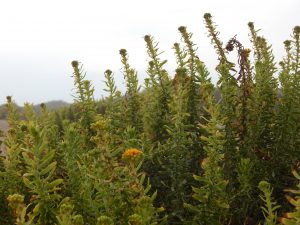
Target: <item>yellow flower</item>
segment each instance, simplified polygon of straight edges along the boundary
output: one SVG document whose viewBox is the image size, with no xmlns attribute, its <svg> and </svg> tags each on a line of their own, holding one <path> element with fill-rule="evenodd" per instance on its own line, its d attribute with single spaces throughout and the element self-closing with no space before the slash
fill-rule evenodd
<svg viewBox="0 0 300 225">
<path fill-rule="evenodd" d="M 123 159 L 127 159 L 135 157 L 141 155 L 143 152 L 139 150 L 134 148 L 129 148 L 131 149 L 127 149 L 123 154 L 122 157 Z"/>
</svg>

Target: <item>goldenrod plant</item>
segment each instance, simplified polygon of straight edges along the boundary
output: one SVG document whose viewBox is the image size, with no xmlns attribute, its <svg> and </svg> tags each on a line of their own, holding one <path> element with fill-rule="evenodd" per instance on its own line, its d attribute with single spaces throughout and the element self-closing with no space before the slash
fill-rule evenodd
<svg viewBox="0 0 300 225">
<path fill-rule="evenodd" d="M 150 104 L 146 104 L 144 111 L 149 111 L 145 115 L 144 121 L 145 125 L 145 131 L 147 132 L 147 136 L 151 138 L 153 141 L 162 143 L 166 140 L 167 136 L 167 132 L 165 128 L 169 121 L 169 108 L 170 96 L 171 92 L 170 87 L 171 82 L 168 74 L 164 67 L 167 61 L 168 60 L 161 60 L 160 57 L 161 53 L 158 47 L 158 43 L 154 41 L 153 37 L 149 35 L 145 35 L 144 39 L 146 43 L 147 52 L 150 60 L 147 71 L 149 78 L 147 86 L 152 88 L 147 90 L 151 93 Z"/>
<path fill-rule="evenodd" d="M 23 193 L 24 190 L 24 186 L 21 180 L 22 176 L 24 172 L 24 165 L 21 154 L 22 150 L 22 137 L 24 138 L 23 132 L 20 123 L 19 118 L 19 114 L 10 96 L 8 96 L 7 99 L 8 118 L 7 119 L 10 127 L 6 135 L 3 143 L 4 145 L 5 154 L 1 157 L 4 167 L 4 171 L 0 172 L 2 181 L 0 185 L 2 194 L 3 193 L 6 195 L 17 193 Z"/>
<path fill-rule="evenodd" d="M 279 107 L 277 115 L 276 128 L 276 145 L 275 150 L 276 158 L 276 163 L 280 176 L 285 176 L 289 186 L 293 184 L 293 177 L 292 177 L 284 171 L 289 169 L 291 165 L 295 165 L 298 160 L 297 153 L 299 149 L 299 128 L 300 114 L 300 101 L 299 97 L 300 89 L 299 63 L 300 53 L 300 26 L 294 27 L 291 39 L 284 42 L 284 46 L 286 51 L 286 55 L 280 63 L 280 68 L 279 79 L 281 87 L 281 94 L 282 96 L 279 100 Z M 280 190 L 286 186 L 280 186 Z"/>
<path fill-rule="evenodd" d="M 261 195 L 260 196 L 260 197 L 264 204 L 265 205 L 261 207 L 263 215 L 264 215 L 265 221 L 263 224 L 268 225 L 276 225 L 277 223 L 277 214 L 276 210 L 281 206 L 277 205 L 276 201 L 273 200 L 272 195 L 272 189 L 267 181 L 261 181 L 258 186 L 258 187 L 263 194 Z"/>
<path fill-rule="evenodd" d="M 192 141 L 192 145 L 189 149 L 202 149 L 202 144 L 198 140 L 201 135 L 201 127 L 199 130 L 199 123 L 205 124 L 206 122 L 205 118 L 209 117 L 205 109 L 208 103 L 207 97 L 213 93 L 213 85 L 212 85 L 209 77 L 209 73 L 203 62 L 202 62 L 197 54 L 198 49 L 196 45 L 192 40 L 192 33 L 187 31 L 187 27 L 182 26 L 178 28 L 181 35 L 184 46 L 181 55 L 185 57 L 186 62 L 184 66 L 178 68 L 178 70 L 185 69 L 184 75 L 184 79 L 181 77 L 182 88 L 186 94 L 187 103 L 185 111 L 188 115 L 187 120 L 184 124 L 188 127 L 187 131 L 190 132 L 190 137 Z M 195 169 L 190 171 L 196 172 L 199 169 L 198 160 L 194 160 L 203 156 L 202 151 L 191 151 L 195 154 L 192 156 L 193 160 L 193 166 Z M 177 57 L 177 61 L 179 61 L 180 55 L 180 48 L 175 46 L 175 50 Z M 176 73 L 174 80 L 177 81 L 177 76 L 181 73 Z M 182 109 L 181 111 L 177 113 L 183 113 Z"/>
<path fill-rule="evenodd" d="M 124 78 L 126 82 L 125 104 L 126 113 L 125 118 L 129 118 L 128 125 L 129 126 L 133 127 L 139 132 L 141 132 L 142 125 L 141 110 L 141 102 L 139 93 L 140 87 L 138 82 L 137 73 L 134 69 L 130 67 L 128 60 L 128 54 L 126 50 L 121 48 L 120 53 L 121 57 L 121 61 L 123 65 L 123 70 Z"/>
<path fill-rule="evenodd" d="M 192 160 L 194 155 L 199 154 L 198 152 L 192 152 L 193 138 L 191 128 L 189 121 L 187 90 L 185 89 L 185 85 L 190 85 L 182 81 L 178 81 L 178 84 L 176 88 L 176 94 L 174 94 L 169 107 L 171 115 L 171 124 L 166 127 L 169 137 L 164 145 L 160 146 L 159 150 L 155 158 L 156 173 L 151 173 L 150 178 L 153 184 L 153 187 L 158 190 L 158 193 L 162 195 L 159 198 L 160 204 L 164 204 L 166 211 L 170 213 L 170 220 L 174 225 L 182 222 L 187 213 L 186 213 L 182 205 L 186 202 L 190 202 L 191 196 L 190 197 L 191 188 L 190 184 L 192 177 L 193 164 Z M 186 70 L 184 69 L 177 69 L 176 72 L 178 79 L 185 79 Z M 160 174 L 160 176 L 156 178 L 156 174 Z"/>
<path fill-rule="evenodd" d="M 80 126 L 82 126 L 81 132 L 86 139 L 87 144 L 88 142 L 89 137 L 90 138 L 92 134 L 90 129 L 90 125 L 95 121 L 96 107 L 96 105 L 94 99 L 94 89 L 90 81 L 85 79 L 86 75 L 86 74 L 83 70 L 83 66 L 77 61 L 72 61 L 72 66 L 74 71 L 73 73 L 75 90 L 74 98 L 76 105 L 78 115 L 80 122 Z M 86 146 L 89 147 L 91 146 Z"/>
<path fill-rule="evenodd" d="M 226 221 L 229 221 L 229 197 L 226 188 L 229 181 L 224 178 L 222 162 L 224 158 L 223 146 L 225 142 L 224 128 L 224 123 L 220 113 L 220 106 L 215 103 L 213 96 L 210 96 L 209 101 L 210 104 L 207 110 L 210 116 L 210 118 L 207 124 L 201 126 L 206 130 L 207 134 L 206 136 L 201 136 L 201 140 L 205 141 L 204 148 L 207 157 L 201 160 L 201 166 L 203 170 L 203 176 L 195 175 L 193 176 L 196 181 L 198 181 L 198 186 L 193 187 L 193 198 L 198 201 L 198 205 L 184 204 L 188 209 L 194 213 L 194 216 L 191 224 L 226 224 Z"/>
<path fill-rule="evenodd" d="M 124 93 L 116 85 L 114 72 L 108 69 L 104 73 L 106 97 L 99 99 L 94 95 L 95 89 L 79 61 L 72 61 L 74 84 L 73 103 L 63 109 L 52 111 L 44 102 L 39 108 L 29 103 L 20 108 L 9 95 L 4 109 L 0 105 L 1 115 L 7 115 L 8 131 L 1 134 L 0 191 L 0 225 L 133 225 L 188 224 L 218 225 L 293 224 L 299 224 L 299 191 L 288 189 L 290 206 L 286 200 L 282 190 L 294 186 L 295 182 L 289 171 L 294 168 L 294 177 L 300 179 L 295 170 L 299 168 L 300 122 L 300 30 L 299 26 L 294 27 L 291 37 L 284 42 L 285 56 L 278 65 L 272 51 L 272 47 L 251 22 L 249 23 L 251 47 L 242 44 L 238 35 L 226 42 L 222 41 L 211 13 L 205 13 L 204 18 L 207 34 L 216 52 L 218 61 L 215 71 L 209 71 L 205 64 L 206 58 L 196 44 L 195 36 L 184 26 L 178 27 L 179 39 L 173 46 L 177 65 L 167 73 L 167 66 L 157 42 L 151 35 L 144 35 L 148 65 L 144 82 L 140 84 L 138 73 L 131 65 L 132 60 L 125 49 L 119 50 L 125 86 Z M 214 74 L 219 76 L 216 85 L 211 81 Z M 233 50 L 236 54 L 236 60 L 229 55 Z"/>
<path fill-rule="evenodd" d="M 185 82 L 186 84 L 185 90 L 186 89 L 188 93 L 187 97 L 188 99 L 187 112 L 189 113 L 189 117 L 188 119 L 190 124 L 194 126 L 198 123 L 199 119 L 199 107 L 200 109 L 199 100 L 199 85 L 197 81 L 196 68 L 196 63 L 197 59 L 196 50 L 197 50 L 194 43 L 192 42 L 191 37 L 192 39 L 192 34 L 187 31 L 186 27 L 182 26 L 178 28 L 178 29 L 181 34 L 183 42 L 185 43 L 185 48 L 188 56 L 187 63 L 186 68 L 187 66 L 187 78 Z"/>
<path fill-rule="evenodd" d="M 292 173 L 297 180 L 298 181 L 297 186 L 296 184 L 297 189 L 286 189 L 285 191 L 290 194 L 286 196 L 289 203 L 293 206 L 294 210 L 292 212 L 286 213 L 281 217 L 279 219 L 280 222 L 285 225 L 296 225 L 300 224 L 300 185 L 299 180 L 300 182 L 300 177 L 299 173 L 295 170 L 293 170 Z"/>
<path fill-rule="evenodd" d="M 232 202 L 231 203 L 231 207 L 232 219 L 238 223 L 247 223 L 247 221 L 254 220 L 253 216 L 258 214 L 261 208 L 258 208 L 259 200 L 256 196 L 258 192 L 254 182 L 255 178 L 253 171 L 255 169 L 254 164 L 252 158 L 246 158 L 242 157 L 238 165 L 236 170 L 237 174 L 237 187 L 231 189 L 230 193 Z"/>
<path fill-rule="evenodd" d="M 27 208 L 24 203 L 24 196 L 18 194 L 8 195 L 7 199 L 9 203 L 9 206 L 13 209 L 13 213 L 16 219 L 15 223 L 13 224 L 20 225 L 33 225 L 34 215 L 34 214 L 27 215 Z"/>
<path fill-rule="evenodd" d="M 275 107 L 278 102 L 278 82 L 276 77 L 275 79 L 275 73 L 277 70 L 275 63 L 274 56 L 272 52 L 272 47 L 269 45 L 264 37 L 258 36 L 257 32 L 254 27 L 254 24 L 250 22 L 248 25 L 250 29 L 253 46 L 258 48 L 254 52 L 256 57 L 255 62 L 255 68 L 254 75 L 255 85 L 253 89 L 253 101 L 250 113 L 251 121 L 255 121 L 252 126 L 249 127 L 249 138 L 251 141 L 252 150 L 256 155 L 261 164 L 260 168 L 262 169 L 261 173 L 273 171 L 269 168 L 268 170 L 269 162 L 273 155 L 274 137 L 274 129 L 276 114 Z M 269 176 L 271 174 L 265 174 L 265 176 Z M 266 166 L 264 170 L 264 166 Z"/>
<path fill-rule="evenodd" d="M 220 90 L 222 98 L 221 105 L 220 104 L 222 114 L 224 119 L 225 133 L 224 155 L 225 161 L 224 169 L 226 178 L 227 177 L 230 179 L 234 178 L 235 165 L 237 165 L 239 156 L 237 142 L 237 130 L 235 125 L 237 121 L 238 117 L 237 111 L 238 101 L 238 85 L 236 80 L 234 76 L 234 63 L 230 62 L 227 58 L 226 54 L 226 50 L 222 42 L 219 37 L 219 33 L 216 29 L 216 26 L 212 20 L 212 16 L 209 12 L 204 15 L 205 24 L 208 31 L 208 35 L 211 39 L 211 43 L 213 44 L 216 51 L 218 55 L 219 64 L 217 65 L 216 69 L 219 74 L 219 79 L 217 85 Z"/>
<path fill-rule="evenodd" d="M 8 114 L 7 116 L 7 120 L 9 124 L 9 128 L 7 132 L 4 136 L 3 145 L 0 146 L 4 152 L 0 155 L 1 165 L 2 167 L 0 171 L 0 186 L 1 212 L 7 212 L 3 214 L 0 213 L 1 218 L 0 221 L 4 224 L 11 223 L 13 217 L 11 212 L 9 209 L 7 199 L 8 195 L 16 193 L 20 193 L 22 194 L 26 192 L 24 184 L 22 182 L 22 176 L 24 172 L 24 164 L 21 153 L 22 151 L 21 147 L 23 146 L 22 140 L 24 137 L 23 131 L 25 127 L 20 123 L 20 114 L 17 109 L 16 105 L 13 101 L 12 96 L 7 96 L 7 101 L 6 105 Z"/>
<path fill-rule="evenodd" d="M 75 215 L 73 211 L 74 210 L 74 206 L 69 202 L 68 203 L 68 199 L 64 199 L 61 204 L 59 210 L 59 212 L 57 218 L 58 225 L 84 225 L 83 217 L 80 215 Z"/>
<path fill-rule="evenodd" d="M 37 224 L 51 224 L 55 223 L 56 208 L 60 199 L 61 199 L 61 195 L 58 193 L 60 189 L 60 185 L 63 183 L 63 179 L 59 178 L 56 178 L 56 172 L 57 162 L 53 160 L 55 155 L 55 149 L 49 149 L 49 147 L 45 141 L 46 130 L 45 128 L 41 130 L 35 126 L 31 126 L 29 129 L 30 134 L 32 137 L 32 141 L 31 146 L 25 146 L 22 150 L 22 155 L 26 165 L 25 169 L 25 173 L 23 175 L 23 182 L 30 191 L 30 204 L 34 207 L 32 211 L 35 213 L 34 218 L 37 222 Z"/>
<path fill-rule="evenodd" d="M 108 120 L 108 125 L 109 123 L 108 130 L 110 138 L 109 144 L 110 142 L 111 147 L 115 147 L 121 143 L 122 141 L 120 137 L 126 127 L 126 125 L 123 120 L 125 115 L 124 114 L 124 108 L 122 96 L 120 91 L 118 91 L 114 81 L 113 72 L 110 70 L 106 70 L 104 74 L 105 75 L 105 79 L 106 89 L 104 89 L 108 94 L 108 96 L 106 100 L 106 107 L 105 116 Z"/>
</svg>

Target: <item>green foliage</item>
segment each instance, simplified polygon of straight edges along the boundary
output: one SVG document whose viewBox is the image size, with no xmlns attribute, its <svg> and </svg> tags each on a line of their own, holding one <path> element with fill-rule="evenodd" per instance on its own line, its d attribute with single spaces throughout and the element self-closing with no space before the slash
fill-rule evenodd
<svg viewBox="0 0 300 225">
<path fill-rule="evenodd" d="M 107 96 L 97 101 L 94 96 L 94 88 L 83 69 L 82 63 L 72 61 L 74 84 L 74 104 L 54 112 L 44 102 L 37 108 L 27 102 L 23 108 L 16 105 L 8 95 L 6 109 L 0 113 L 6 116 L 9 127 L 8 131 L 0 135 L 4 154 L 0 156 L 0 224 L 37 225 L 129 225 L 189 224 L 218 225 L 257 224 L 264 219 L 264 224 L 276 224 L 277 216 L 283 211 L 294 211 L 279 219 L 284 224 L 299 224 L 299 190 L 286 190 L 295 197 L 287 197 L 292 206 L 287 204 L 281 189 L 294 185 L 295 181 L 288 171 L 299 166 L 300 126 L 300 28 L 296 25 L 289 40 L 284 42 L 286 53 L 278 68 L 270 45 L 265 38 L 259 35 L 252 22 L 248 24 L 254 57 L 250 56 L 251 50 L 243 46 L 235 37 L 229 40 L 224 48 L 212 16 L 208 12 L 203 17 L 207 32 L 218 58 L 216 69 L 219 79 L 216 85 L 212 84 L 210 72 L 197 54 L 198 48 L 193 40 L 193 35 L 183 26 L 179 27 L 181 42 L 175 43 L 173 47 L 177 64 L 174 77 L 170 76 L 165 68 L 167 60 L 163 60 L 157 43 L 151 35 L 144 36 L 148 58 L 147 77 L 142 88 L 139 83 L 137 71 L 131 67 L 126 49 L 119 50 L 126 90 L 123 95 L 117 88 L 112 71 L 106 69 L 104 73 Z M 230 62 L 228 53 L 237 50 L 236 62 Z M 300 180 L 298 173 L 292 172 L 296 178 Z M 277 202 L 282 206 L 279 210 Z"/>
<path fill-rule="evenodd" d="M 187 65 L 188 71 L 188 78 L 186 81 L 186 86 L 185 88 L 187 92 L 188 101 L 187 104 L 187 111 L 189 114 L 189 123 L 192 125 L 196 125 L 199 120 L 199 96 L 199 92 L 197 91 L 198 85 L 196 81 L 196 62 L 197 60 L 195 44 L 191 41 L 192 35 L 191 33 L 187 32 L 186 27 L 182 26 L 178 28 L 182 36 L 182 39 L 185 44 L 186 48 L 186 52 L 188 53 Z"/>
<path fill-rule="evenodd" d="M 191 127 L 186 124 L 189 119 L 189 115 L 187 111 L 188 100 L 186 99 L 187 93 L 184 87 L 185 84 L 179 82 L 174 96 L 169 107 L 172 114 L 171 119 L 171 124 L 165 127 L 169 137 L 164 145 L 159 146 L 152 159 L 155 162 L 153 168 L 155 172 L 151 171 L 150 178 L 153 185 L 160 195 L 159 199 L 159 204 L 164 204 L 166 211 L 170 213 L 170 221 L 175 224 L 182 222 L 186 214 L 183 205 L 186 202 L 190 202 L 190 198 L 192 173 L 192 154 L 191 147 L 193 143 L 192 140 L 192 135 L 190 131 Z M 185 69 L 179 70 L 178 68 L 177 73 L 179 77 L 183 77 L 185 72 Z M 160 177 L 156 177 L 158 173 Z"/>
<path fill-rule="evenodd" d="M 219 33 L 216 29 L 216 26 L 212 20 L 212 15 L 209 13 L 205 13 L 203 17 L 204 17 L 206 27 L 208 31 L 208 37 L 211 38 L 211 43 L 213 44 L 217 54 L 218 54 L 219 58 L 220 64 L 223 64 L 228 62 L 226 57 L 225 52 L 222 45 L 223 45 L 222 41 L 218 38 Z"/>
<path fill-rule="evenodd" d="M 218 87 L 220 88 L 222 99 L 220 109 L 224 118 L 225 132 L 224 157 L 226 162 L 224 166 L 224 172 L 225 176 L 231 179 L 237 176 L 234 175 L 235 167 L 239 160 L 239 156 L 237 142 L 237 134 L 236 123 L 238 119 L 237 109 L 238 103 L 238 87 L 237 82 L 233 75 L 231 74 L 234 69 L 234 64 L 228 61 L 222 42 L 219 37 L 219 32 L 218 32 L 210 14 L 206 13 L 204 16 L 205 23 L 208 30 L 208 35 L 211 39 L 211 43 L 213 44 L 216 51 L 218 55 L 219 64 L 216 69 L 220 76 L 218 83 Z"/>
<path fill-rule="evenodd" d="M 72 204 L 67 202 L 66 203 L 62 203 L 60 207 L 58 216 L 57 217 L 58 225 L 82 225 L 84 224 L 83 219 L 81 215 L 74 215 L 73 210 L 74 208 Z"/>
<path fill-rule="evenodd" d="M 19 120 L 19 115 L 17 110 L 15 106 L 12 101 L 11 97 L 8 96 L 7 99 L 8 121 L 10 126 L 3 143 L 5 150 L 5 155 L 0 156 L 2 160 L 4 169 L 0 171 L 0 177 L 1 181 L 0 186 L 1 193 L 4 193 L 5 196 L 16 193 L 23 193 L 24 189 L 24 185 L 22 183 L 21 178 L 24 172 L 22 159 L 21 154 L 22 149 L 21 148 L 23 144 L 21 140 L 24 137 L 22 129 L 26 129 L 26 126 L 22 125 Z"/>
<path fill-rule="evenodd" d="M 126 50 L 121 48 L 120 53 L 121 57 L 121 61 L 123 65 L 123 72 L 126 83 L 126 87 L 127 89 L 125 96 L 125 103 L 126 113 L 125 118 L 129 118 L 128 125 L 129 126 L 134 127 L 136 130 L 141 131 L 142 125 L 141 116 L 140 109 L 141 111 L 140 103 L 141 105 L 140 99 L 140 95 L 138 95 L 138 93 L 140 89 L 138 82 L 137 76 L 137 72 L 133 69 L 130 66 L 128 62 L 128 55 Z"/>
<path fill-rule="evenodd" d="M 77 104 L 79 117 L 80 117 L 80 123 L 83 128 L 85 128 L 85 132 L 87 132 L 87 138 L 90 134 L 91 136 L 90 132 L 89 127 L 92 122 L 94 122 L 94 119 L 96 111 L 96 105 L 94 99 L 93 92 L 94 94 L 94 89 L 91 84 L 89 80 L 85 80 L 86 75 L 83 71 L 83 66 L 77 61 L 73 61 L 72 64 L 73 70 L 74 84 L 76 88 L 76 93 L 75 91 L 74 99 Z"/>
<path fill-rule="evenodd" d="M 279 218 L 279 220 L 282 224 L 289 225 L 298 225 L 300 222 L 300 183 L 296 184 L 297 189 L 286 189 L 285 191 L 295 196 L 293 197 L 292 197 L 288 195 L 286 196 L 288 201 L 294 208 L 293 212 L 286 213 L 285 212 L 284 217 Z M 292 172 L 294 176 L 298 181 L 299 182 L 300 180 L 300 175 L 294 169 Z"/>
<path fill-rule="evenodd" d="M 292 177 L 288 176 L 285 171 L 289 169 L 290 165 L 295 165 L 298 159 L 297 153 L 299 149 L 299 122 L 294 121 L 300 121 L 300 109 L 299 105 L 300 101 L 299 97 L 300 89 L 300 78 L 298 68 L 300 51 L 299 42 L 299 34 L 300 32 L 299 27 L 295 27 L 292 36 L 292 40 L 288 40 L 284 42 L 286 53 L 286 55 L 280 63 L 281 69 L 279 76 L 281 87 L 282 96 L 279 100 L 279 107 L 277 115 L 277 121 L 275 130 L 277 139 L 276 142 L 275 150 L 278 160 L 275 162 L 278 166 L 278 173 L 282 174 L 282 176 L 286 176 L 286 181 L 287 179 L 290 186 L 293 182 Z"/>
<path fill-rule="evenodd" d="M 222 161 L 224 157 L 223 149 L 224 141 L 224 129 L 223 120 L 220 116 L 220 112 L 219 105 L 215 104 L 212 95 L 209 100 L 210 104 L 207 110 L 210 116 L 210 119 L 207 124 L 201 126 L 207 131 L 207 136 L 202 136 L 201 139 L 205 142 L 204 149 L 206 153 L 206 158 L 202 159 L 201 166 L 203 170 L 203 175 L 201 176 L 194 175 L 194 179 L 202 184 L 200 187 L 193 187 L 193 196 L 199 203 L 196 207 L 186 203 L 186 207 L 195 213 L 193 220 L 193 224 L 222 224 L 228 220 L 229 204 L 228 194 L 226 192 L 226 188 L 228 181 L 224 179 L 224 175 L 222 169 Z"/>
<path fill-rule="evenodd" d="M 105 216 L 100 216 L 97 220 L 97 225 L 114 225 L 114 224 L 113 220 L 109 217 Z"/>
<path fill-rule="evenodd" d="M 29 225 L 33 224 L 33 223 L 35 212 L 32 213 L 34 214 L 29 214 L 28 217 L 26 213 L 27 209 L 27 208 L 24 203 L 24 197 L 23 195 L 15 194 L 13 195 L 9 195 L 7 199 L 9 203 L 9 206 L 13 209 L 14 213 L 14 215 L 16 218 L 16 223 L 14 224 L 21 225 Z"/>
<path fill-rule="evenodd" d="M 6 199 L 4 194 L 2 193 L 0 196 L 0 224 L 13 224 L 14 222 L 14 218 L 13 218 L 11 210 L 9 206 L 8 207 L 7 199 Z"/>
<path fill-rule="evenodd" d="M 256 188 L 253 181 L 254 180 L 254 176 L 253 172 L 255 168 L 254 167 L 254 162 L 252 162 L 250 158 L 241 158 L 241 160 L 237 167 L 237 172 L 238 188 L 231 190 L 238 192 L 233 194 L 235 202 L 232 204 L 233 212 L 235 215 L 239 215 L 239 218 L 236 220 L 245 220 L 246 217 L 249 216 L 255 212 L 258 203 L 258 199 L 254 197 L 252 197 L 256 194 L 255 190 Z"/>
<path fill-rule="evenodd" d="M 171 83 L 166 70 L 163 68 L 167 61 L 165 60 L 162 61 L 159 57 L 162 53 L 159 51 L 158 44 L 154 41 L 153 37 L 147 35 L 144 37 L 145 43 L 146 41 L 147 52 L 150 59 L 147 71 L 149 78 L 146 82 L 146 92 L 150 92 L 144 96 L 150 98 L 149 104 L 146 104 L 144 110 L 145 114 L 144 115 L 144 128 L 148 137 L 152 139 L 154 142 L 158 142 L 162 143 L 166 140 L 167 136 L 167 132 L 165 128 L 169 121 L 168 114 L 169 114 L 170 90 L 170 85 Z"/>
<path fill-rule="evenodd" d="M 156 218 L 156 215 L 160 212 L 164 210 L 163 208 L 156 209 L 152 204 L 156 196 L 156 191 L 151 197 L 147 196 L 145 196 L 139 199 L 136 206 L 134 210 L 134 214 L 132 214 L 129 218 L 129 224 L 134 225 L 150 225 L 165 224 L 166 218 L 166 217 L 162 219 L 158 222 L 152 218 Z"/>
<path fill-rule="evenodd" d="M 55 210 L 58 200 L 62 197 L 57 193 L 60 189 L 60 185 L 63 183 L 63 179 L 55 178 L 55 174 L 57 165 L 57 162 L 53 160 L 55 154 L 55 150 L 49 149 L 49 147 L 45 141 L 46 130 L 44 129 L 40 130 L 33 126 L 29 128 L 29 132 L 32 138 L 32 145 L 28 147 L 23 149 L 22 154 L 24 160 L 26 165 L 25 172 L 23 176 L 23 181 L 26 187 L 30 190 L 31 194 L 31 198 L 30 202 L 34 208 L 32 211 L 34 212 L 34 217 L 38 224 L 53 224 L 55 220 Z"/>
<path fill-rule="evenodd" d="M 120 137 L 125 128 L 126 124 L 124 126 L 124 123 L 123 118 L 124 120 L 123 100 L 120 91 L 117 90 L 113 76 L 112 71 L 106 69 L 105 74 L 105 79 L 106 77 L 105 83 L 107 87 L 108 88 L 103 90 L 107 92 L 108 92 L 109 96 L 107 98 L 107 105 L 106 109 L 105 116 L 109 121 L 108 131 L 110 134 L 110 140 L 109 142 L 113 148 L 121 142 L 121 138 Z"/>
<path fill-rule="evenodd" d="M 252 119 L 250 120 L 256 121 L 255 126 L 250 126 L 249 131 L 249 135 L 252 142 L 252 147 L 258 157 L 265 158 L 271 157 L 272 152 L 271 146 L 274 139 L 275 107 L 277 103 L 278 99 L 277 95 L 278 91 L 277 80 L 274 76 L 276 69 L 271 47 L 266 42 L 265 38 L 258 36 L 254 39 L 255 36 L 253 36 L 254 45 L 258 45 L 260 58 L 257 59 L 255 63 L 255 86 L 253 92 L 253 101 L 251 109 Z"/>
<path fill-rule="evenodd" d="M 265 205 L 261 207 L 265 219 L 265 223 L 263 224 L 270 225 L 276 225 L 277 223 L 277 215 L 276 210 L 280 207 L 272 198 L 272 188 L 271 188 L 269 183 L 265 181 L 261 181 L 258 186 L 258 187 L 263 193 L 263 195 L 260 195 L 260 197 L 264 204 Z"/>
</svg>

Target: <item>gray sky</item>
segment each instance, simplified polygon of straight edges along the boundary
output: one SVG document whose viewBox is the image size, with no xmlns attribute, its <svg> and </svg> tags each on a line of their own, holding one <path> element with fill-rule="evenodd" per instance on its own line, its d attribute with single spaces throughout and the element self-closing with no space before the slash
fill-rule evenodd
<svg viewBox="0 0 300 225">
<path fill-rule="evenodd" d="M 174 0 L 170 1 L 156 0 L 147 1 L 143 0 L 80 0 L 0 0 L 0 69 L 0 104 L 4 104 L 6 95 L 12 95 L 18 104 L 26 102 L 36 103 L 61 99 L 69 102 L 73 101 L 71 95 L 73 86 L 71 60 L 78 60 L 83 63 L 88 79 L 92 80 L 96 90 L 95 94 L 97 99 L 104 95 L 103 72 L 108 68 L 114 71 L 116 81 L 122 90 L 123 82 L 120 72 L 121 65 L 118 51 L 122 48 L 128 49 L 130 64 L 139 71 L 140 82 L 145 76 L 145 70 L 147 66 L 145 44 L 142 37 L 146 34 L 152 34 L 160 44 L 160 49 L 166 52 L 161 57 L 168 60 L 167 68 L 170 74 L 174 74 L 175 62 L 172 47 L 173 43 L 181 41 L 177 28 L 182 25 L 187 26 L 188 30 L 194 33 L 193 39 L 199 48 L 199 55 L 209 68 L 214 80 L 218 78 L 214 70 L 216 63 L 216 56 L 208 38 L 203 21 L 203 14 L 208 11 L 213 15 L 213 19 L 218 26 L 223 42 L 227 41 L 236 34 L 245 47 L 249 46 L 247 22 L 251 21 L 255 22 L 256 27 L 262 29 L 261 34 L 263 34 L 273 46 L 276 59 L 280 60 L 284 53 L 282 42 L 290 37 L 293 27 L 300 24 L 300 0 Z"/>
</svg>

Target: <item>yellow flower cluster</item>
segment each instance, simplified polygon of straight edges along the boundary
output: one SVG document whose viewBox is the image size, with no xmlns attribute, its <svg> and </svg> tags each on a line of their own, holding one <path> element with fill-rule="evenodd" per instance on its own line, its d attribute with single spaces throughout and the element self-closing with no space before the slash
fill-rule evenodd
<svg viewBox="0 0 300 225">
<path fill-rule="evenodd" d="M 131 149 L 127 149 L 123 154 L 122 157 L 123 159 L 127 159 L 141 155 L 143 152 L 139 150 L 134 148 L 129 148 Z"/>
</svg>

